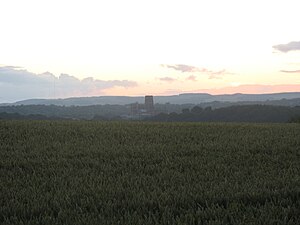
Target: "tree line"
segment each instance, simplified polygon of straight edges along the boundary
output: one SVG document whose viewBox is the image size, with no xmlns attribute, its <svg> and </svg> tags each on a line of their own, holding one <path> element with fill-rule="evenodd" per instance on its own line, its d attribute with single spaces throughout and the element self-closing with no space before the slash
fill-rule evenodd
<svg viewBox="0 0 300 225">
<path fill-rule="evenodd" d="M 188 108 L 183 109 L 181 113 L 172 112 L 168 114 L 164 113 L 160 113 L 146 120 L 152 121 L 169 122 L 276 122 L 280 123 L 287 122 L 299 122 L 300 114 L 300 106 L 294 107 L 275 106 L 265 105 L 243 105 L 241 106 L 233 106 L 222 108 L 213 109 L 210 107 L 203 108 L 196 106 L 190 109 Z"/>
<path fill-rule="evenodd" d="M 146 121 L 171 122 L 276 122 L 280 123 L 285 122 L 300 122 L 300 106 L 293 107 L 264 105 L 243 105 L 231 106 L 222 108 L 202 107 L 188 104 L 184 105 L 161 104 L 156 106 L 156 113 L 151 117 L 142 118 Z M 130 115 L 130 106 L 114 105 L 75 106 L 70 107 L 51 105 L 22 105 L 20 106 L 4 106 L 0 107 L 0 119 L 35 120 L 110 120 L 123 120 L 129 118 L 122 115 Z"/>
</svg>

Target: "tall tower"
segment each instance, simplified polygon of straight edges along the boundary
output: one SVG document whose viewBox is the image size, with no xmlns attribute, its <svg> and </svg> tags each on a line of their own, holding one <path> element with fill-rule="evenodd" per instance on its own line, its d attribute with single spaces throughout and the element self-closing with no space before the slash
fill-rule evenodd
<svg viewBox="0 0 300 225">
<path fill-rule="evenodd" d="M 152 114 L 154 111 L 154 105 L 153 96 L 148 95 L 150 96 L 145 96 L 145 109 L 147 112 Z"/>
</svg>

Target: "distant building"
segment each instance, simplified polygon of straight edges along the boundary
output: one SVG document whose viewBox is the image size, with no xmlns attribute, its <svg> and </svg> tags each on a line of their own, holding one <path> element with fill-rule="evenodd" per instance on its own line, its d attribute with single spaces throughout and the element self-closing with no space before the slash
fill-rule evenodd
<svg viewBox="0 0 300 225">
<path fill-rule="evenodd" d="M 139 114 L 139 104 L 137 101 L 136 103 L 132 103 L 130 106 L 131 111 L 131 115 L 134 116 Z"/>
<path fill-rule="evenodd" d="M 140 119 L 146 117 L 148 117 L 154 115 L 155 110 L 154 109 L 154 103 L 153 96 L 148 95 L 150 96 L 145 96 L 145 104 L 139 104 L 138 102 L 130 104 L 130 109 L 131 115 L 129 116 L 133 119 Z"/>
<path fill-rule="evenodd" d="M 145 96 L 145 108 L 146 112 L 152 114 L 154 111 L 154 103 L 153 96 L 147 95 L 149 96 Z"/>
</svg>

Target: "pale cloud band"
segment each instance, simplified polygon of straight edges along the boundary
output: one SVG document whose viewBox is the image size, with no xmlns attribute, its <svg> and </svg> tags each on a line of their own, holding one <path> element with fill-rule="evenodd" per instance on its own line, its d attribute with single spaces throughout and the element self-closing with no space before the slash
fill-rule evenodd
<svg viewBox="0 0 300 225">
<path fill-rule="evenodd" d="M 171 83 L 175 81 L 176 81 L 176 79 L 171 77 L 162 77 L 160 78 L 159 79 L 159 80 L 164 82 Z"/>
<path fill-rule="evenodd" d="M 120 87 L 129 88 L 138 86 L 136 82 L 127 80 L 100 80 L 89 77 L 82 80 L 67 74 L 62 74 L 58 77 L 48 72 L 41 74 L 36 74 L 20 68 L 18 67 L 4 66 L 0 68 L 0 91 L 1 101 L 14 101 L 22 99 L 35 98 L 49 98 L 81 96 L 104 95 L 106 90 L 115 87 Z"/>
<path fill-rule="evenodd" d="M 158 80 L 164 82 L 168 83 L 172 83 L 176 81 L 180 81 L 181 80 L 170 77 L 160 77 L 162 78 L 158 78 Z M 188 81 L 197 82 L 197 77 L 195 75 L 191 75 L 185 78 L 187 79 L 184 80 Z"/>
<path fill-rule="evenodd" d="M 231 75 L 234 73 L 229 72 L 226 70 L 225 69 L 217 71 L 210 70 L 206 68 L 200 68 L 193 66 L 182 64 L 176 64 L 172 65 L 168 64 L 161 64 L 162 67 L 171 69 L 182 72 L 183 73 L 196 73 L 207 74 L 209 79 L 220 79 L 225 75 Z M 193 78 L 188 80 L 193 80 L 195 81 L 194 77 L 192 77 Z M 191 75 L 190 77 L 191 78 Z"/>
<path fill-rule="evenodd" d="M 186 80 L 196 82 L 197 81 L 197 77 L 195 75 L 191 75 L 187 77 Z"/>
<path fill-rule="evenodd" d="M 273 48 L 278 51 L 286 53 L 290 51 L 295 51 L 300 50 L 300 41 L 292 41 L 294 42 L 290 42 L 286 44 L 284 44 L 274 45 Z"/>
<path fill-rule="evenodd" d="M 300 70 L 282 70 L 279 72 L 288 73 L 293 73 L 300 74 Z"/>
<path fill-rule="evenodd" d="M 204 72 L 203 69 L 200 69 L 196 67 L 188 65 L 182 64 L 177 64 L 171 65 L 165 64 L 161 64 L 162 67 L 173 69 L 184 73 L 185 72 Z"/>
</svg>

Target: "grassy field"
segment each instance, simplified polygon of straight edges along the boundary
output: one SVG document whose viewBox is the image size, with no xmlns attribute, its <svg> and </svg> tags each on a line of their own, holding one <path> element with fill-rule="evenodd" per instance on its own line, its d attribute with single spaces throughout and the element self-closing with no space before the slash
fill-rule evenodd
<svg viewBox="0 0 300 225">
<path fill-rule="evenodd" d="M 178 224 L 300 224 L 300 125 L 294 124 L 167 123 L 111 122 L 100 122 L 0 121 L 0 224 L 13 225 L 23 224 L 50 225 L 62 224 L 67 225 L 112 224 L 133 225 Z"/>
</svg>

